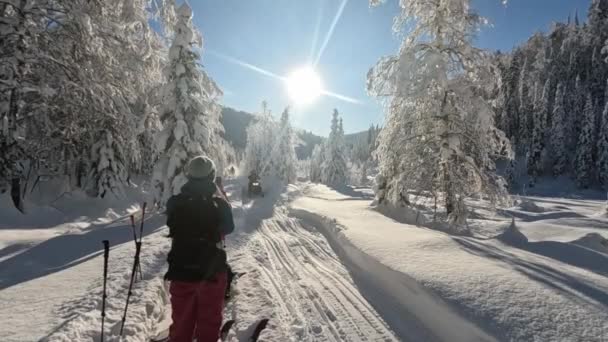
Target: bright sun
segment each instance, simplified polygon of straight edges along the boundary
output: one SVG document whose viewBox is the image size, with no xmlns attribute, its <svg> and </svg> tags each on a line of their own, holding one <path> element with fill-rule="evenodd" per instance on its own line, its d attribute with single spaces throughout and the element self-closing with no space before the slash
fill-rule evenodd
<svg viewBox="0 0 608 342">
<path fill-rule="evenodd" d="M 290 97 L 295 103 L 303 105 L 311 103 L 321 95 L 322 91 L 322 83 L 320 78 L 316 72 L 310 67 L 304 67 L 299 69 L 298 69 L 291 73 L 286 80 L 287 90 Z"/>
</svg>

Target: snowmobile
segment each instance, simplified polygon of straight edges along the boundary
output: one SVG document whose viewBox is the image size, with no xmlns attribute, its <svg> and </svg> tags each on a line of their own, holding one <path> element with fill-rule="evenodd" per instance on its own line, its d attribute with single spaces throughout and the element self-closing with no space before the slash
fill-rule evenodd
<svg viewBox="0 0 608 342">
<path fill-rule="evenodd" d="M 248 189 L 248 196 L 250 197 L 259 196 L 264 197 L 264 194 L 260 183 L 259 180 L 255 180 L 257 181 L 253 181 L 249 182 Z"/>
<path fill-rule="evenodd" d="M 261 196 L 263 197 L 264 195 L 260 181 L 260 179 L 259 175 L 256 171 L 252 171 L 248 177 L 248 181 L 247 193 L 248 197 Z"/>
</svg>

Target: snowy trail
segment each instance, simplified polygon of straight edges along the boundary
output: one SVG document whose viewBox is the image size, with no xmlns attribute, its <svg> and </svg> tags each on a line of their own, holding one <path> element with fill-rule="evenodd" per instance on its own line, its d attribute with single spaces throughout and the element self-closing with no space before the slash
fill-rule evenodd
<svg viewBox="0 0 608 342">
<path fill-rule="evenodd" d="M 348 270 L 333 250 L 327 240 L 316 227 L 288 215 L 289 200 L 301 195 L 296 187 L 284 191 L 278 189 L 262 198 L 241 202 L 240 193 L 229 187 L 238 230 L 228 240 L 228 252 L 231 264 L 237 272 L 247 272 L 237 283 L 238 291 L 229 308 L 226 319 L 236 318 L 236 336 L 230 341 L 246 341 L 256 321 L 262 318 L 270 318 L 270 324 L 261 336 L 261 341 L 399 341 L 384 320 L 367 301 L 359 291 Z"/>
<path fill-rule="evenodd" d="M 267 290 L 269 294 L 277 303 L 277 314 L 280 324 L 286 327 L 303 325 L 297 332 L 294 340 L 305 341 L 393 341 L 397 339 L 384 321 L 359 292 L 349 274 L 323 236 L 313 231 L 305 229 L 299 221 L 279 212 L 273 218 L 263 222 L 256 235 L 251 241 L 251 247 L 258 252 L 258 258 L 263 275 L 271 285 Z"/>
</svg>

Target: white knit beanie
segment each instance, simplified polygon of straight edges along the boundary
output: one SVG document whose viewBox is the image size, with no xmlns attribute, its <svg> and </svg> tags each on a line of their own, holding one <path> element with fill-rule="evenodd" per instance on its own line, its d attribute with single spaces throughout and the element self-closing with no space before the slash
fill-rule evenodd
<svg viewBox="0 0 608 342">
<path fill-rule="evenodd" d="M 187 177 L 190 179 L 203 179 L 207 178 L 214 179 L 215 175 L 215 165 L 213 161 L 209 158 L 205 156 L 199 156 L 192 159 L 189 163 L 187 167 Z"/>
</svg>

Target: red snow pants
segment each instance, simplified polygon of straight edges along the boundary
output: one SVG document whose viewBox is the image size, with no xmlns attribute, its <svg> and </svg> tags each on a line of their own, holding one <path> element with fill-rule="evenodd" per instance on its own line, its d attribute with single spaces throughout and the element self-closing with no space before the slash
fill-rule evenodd
<svg viewBox="0 0 608 342">
<path fill-rule="evenodd" d="M 224 301 L 227 282 L 227 274 L 224 272 L 217 275 L 215 279 L 210 281 L 193 282 L 171 281 L 170 288 L 172 311 L 172 323 L 170 327 L 170 342 L 192 342 L 194 338 L 197 338 L 197 342 L 217 342 L 219 338 L 219 334 L 221 327 Z"/>
</svg>

